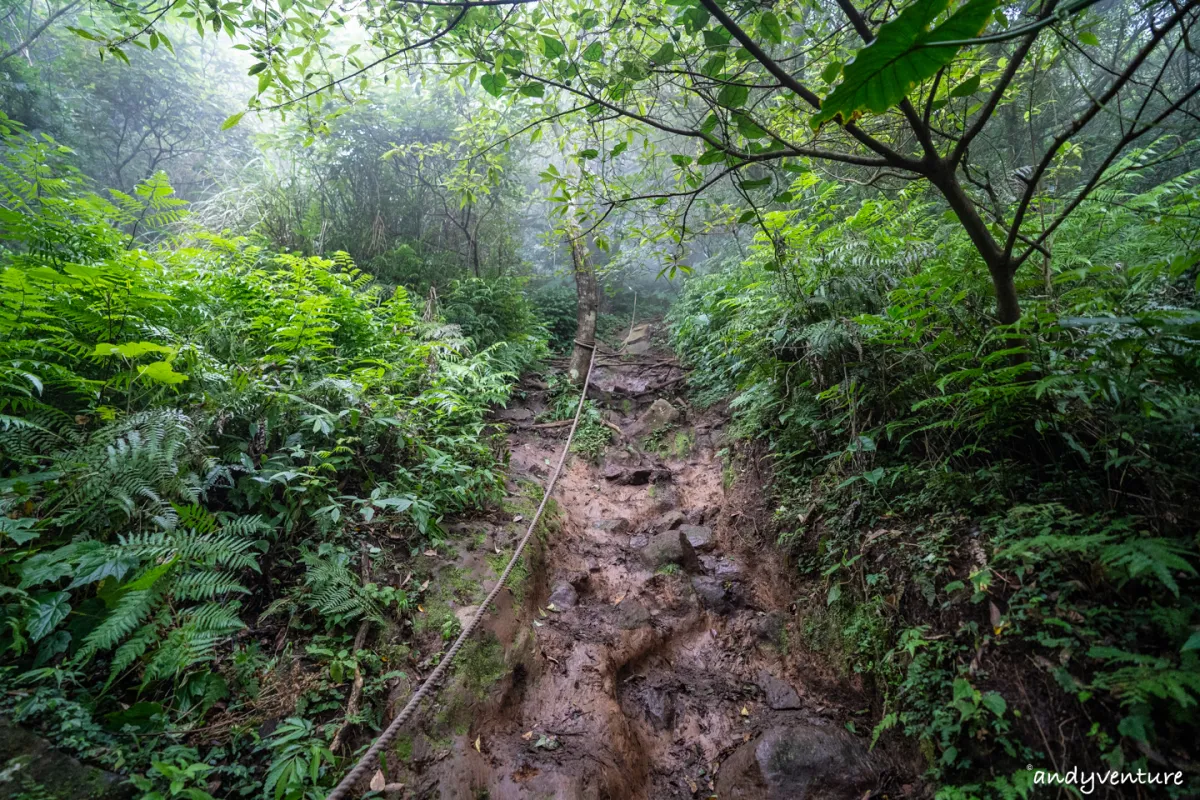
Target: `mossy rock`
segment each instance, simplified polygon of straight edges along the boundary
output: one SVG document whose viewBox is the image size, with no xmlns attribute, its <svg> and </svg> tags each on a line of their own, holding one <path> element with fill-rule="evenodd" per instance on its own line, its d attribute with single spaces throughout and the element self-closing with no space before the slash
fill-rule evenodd
<svg viewBox="0 0 1200 800">
<path fill-rule="evenodd" d="M 34 791 L 58 800 L 127 800 L 135 795 L 135 787 L 121 776 L 83 764 L 74 758 L 55 750 L 49 742 L 5 720 L 0 719 L 0 800 L 14 799 Z"/>
</svg>

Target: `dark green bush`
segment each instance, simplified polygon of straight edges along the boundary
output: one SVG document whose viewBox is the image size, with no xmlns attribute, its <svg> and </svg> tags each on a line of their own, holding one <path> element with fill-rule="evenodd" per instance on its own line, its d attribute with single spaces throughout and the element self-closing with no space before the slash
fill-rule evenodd
<svg viewBox="0 0 1200 800">
<path fill-rule="evenodd" d="M 1121 187 L 1084 205 L 1056 235 L 1052 273 L 1021 275 L 1026 315 L 1013 330 L 980 324 L 992 302 L 970 246 L 917 195 L 861 203 L 849 219 L 841 219 L 835 193 L 815 189 L 802 226 L 779 214 L 790 257 L 763 246 L 750 261 L 692 281 L 670 316 L 676 350 L 694 370 L 692 384 L 702 403 L 733 393 L 734 426 L 751 440 L 768 430 L 775 463 L 778 534 L 824 591 L 810 610 L 810 633 L 874 683 L 878 698 L 876 737 L 895 728 L 917 741 L 945 798 L 1024 794 L 1030 786 L 1025 764 L 1052 764 L 1038 728 L 1063 732 L 1072 762 L 1098 771 L 1147 765 L 1147 751 L 1178 764 L 1194 761 L 1200 726 L 1200 626 L 1197 519 L 1190 509 L 1200 491 L 1200 308 L 1196 291 L 1196 254 L 1188 245 L 1198 202 L 1194 175 L 1151 188 Z"/>
<path fill-rule="evenodd" d="M 442 313 L 447 322 L 458 325 L 464 335 L 470 338 L 478 348 L 484 349 L 502 341 L 516 341 L 541 333 L 535 317 L 525 296 L 522 279 L 506 278 L 491 280 L 472 278 L 453 282 L 442 301 Z"/>
</svg>

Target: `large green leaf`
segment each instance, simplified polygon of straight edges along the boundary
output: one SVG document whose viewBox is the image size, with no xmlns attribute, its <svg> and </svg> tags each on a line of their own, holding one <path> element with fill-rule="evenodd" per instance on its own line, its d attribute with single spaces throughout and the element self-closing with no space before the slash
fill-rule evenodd
<svg viewBox="0 0 1200 800">
<path fill-rule="evenodd" d="M 49 634 L 70 612 L 71 608 L 68 602 L 69 595 L 65 592 L 55 592 L 38 598 L 27 622 L 27 628 L 31 640 L 35 642 L 40 640 Z"/>
<path fill-rule="evenodd" d="M 998 0 L 968 0 L 944 22 L 930 30 L 930 24 L 949 7 L 949 0 L 917 0 L 898 16 L 881 27 L 877 38 L 860 50 L 844 70 L 843 79 L 823 101 L 821 110 L 811 118 L 814 129 L 829 120 L 852 121 L 864 112 L 881 113 L 900 103 L 917 84 L 933 76 L 954 58 L 960 48 L 955 46 L 929 47 L 931 43 L 973 38 L 983 29 L 998 4 Z"/>
</svg>

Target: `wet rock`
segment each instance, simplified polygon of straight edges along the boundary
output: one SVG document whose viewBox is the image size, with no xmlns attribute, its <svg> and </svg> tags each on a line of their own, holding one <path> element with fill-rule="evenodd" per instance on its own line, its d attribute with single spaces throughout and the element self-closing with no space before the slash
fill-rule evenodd
<svg viewBox="0 0 1200 800">
<path fill-rule="evenodd" d="M 668 730 L 673 728 L 675 720 L 675 707 L 673 694 L 669 690 L 661 688 L 649 688 L 645 693 L 643 698 L 647 715 L 652 725 L 659 730 Z"/>
<path fill-rule="evenodd" d="M 786 616 L 779 612 L 771 612 L 762 614 L 755 620 L 754 629 L 758 638 L 763 641 L 777 641 L 786 625 Z"/>
<path fill-rule="evenodd" d="M 640 433 L 650 433 L 661 429 L 673 423 L 679 419 L 680 413 L 670 402 L 662 398 L 658 398 L 642 415 L 635 424 L 635 429 Z"/>
<path fill-rule="evenodd" d="M 641 549 L 646 547 L 649 542 L 649 537 L 643 534 L 634 535 L 630 540 L 630 547 L 636 549 Z"/>
<path fill-rule="evenodd" d="M 644 485 L 650 482 L 655 473 L 654 469 L 646 467 L 625 467 L 615 464 L 608 464 L 602 472 L 602 478 L 620 485 Z"/>
<path fill-rule="evenodd" d="M 696 525 L 681 525 L 680 530 L 695 550 L 702 551 L 706 551 L 710 550 L 714 547 L 713 532 L 711 527 Z"/>
<path fill-rule="evenodd" d="M 572 608 L 578 603 L 578 594 L 575 588 L 569 583 L 561 583 L 554 588 L 548 600 L 548 605 L 553 605 L 556 609 L 563 610 Z"/>
<path fill-rule="evenodd" d="M 613 519 L 597 519 L 592 522 L 593 528 L 616 534 L 624 533 L 629 530 L 629 523 L 627 519 L 619 518 Z"/>
<path fill-rule="evenodd" d="M 714 569 L 715 577 L 723 581 L 740 581 L 744 579 L 744 573 L 742 567 L 737 562 L 727 558 L 722 558 L 717 560 Z"/>
<path fill-rule="evenodd" d="M 635 326 L 622 342 L 621 352 L 636 355 L 641 355 L 647 353 L 651 348 L 651 328 L 647 325 Z"/>
<path fill-rule="evenodd" d="M 50 742 L 5 720 L 0 720 L 0 798 L 14 798 L 44 795 L 55 798 L 86 798 L 90 800 L 117 800 L 141 795 L 132 784 L 125 781 L 121 776 L 83 764 L 74 758 L 54 749 Z M 32 792 L 29 787 L 37 787 L 42 791 Z"/>
<path fill-rule="evenodd" d="M 722 582 L 710 576 L 695 576 L 692 580 L 692 586 L 704 606 L 720 613 L 728 610 L 729 604 L 726 590 Z"/>
<path fill-rule="evenodd" d="M 533 414 L 529 409 L 520 407 L 515 407 L 497 410 L 493 414 L 494 418 L 501 421 L 516 422 L 522 422 L 532 420 Z"/>
<path fill-rule="evenodd" d="M 616 607 L 617 617 L 617 627 L 623 630 L 630 630 L 650 625 L 650 613 L 642 604 L 635 600 L 624 600 Z"/>
<path fill-rule="evenodd" d="M 764 693 L 768 707 L 774 710 L 787 710 L 798 709 L 802 706 L 800 697 L 791 685 L 764 670 L 759 672 L 756 683 Z"/>
<path fill-rule="evenodd" d="M 875 786 L 880 777 L 861 742 L 837 728 L 808 725 L 777 726 L 740 747 L 722 764 L 716 789 L 722 800 L 829 800 L 836 798 L 859 797 Z"/>
<path fill-rule="evenodd" d="M 657 518 L 653 524 L 654 529 L 660 531 L 668 531 L 679 527 L 685 522 L 685 518 L 682 512 L 676 509 L 668 511 Z"/>
<path fill-rule="evenodd" d="M 698 571 L 699 563 L 694 549 L 684 534 L 680 531 L 669 531 L 652 536 L 642 552 L 643 559 L 651 568 L 657 568 L 670 563 L 675 563 L 691 571 Z"/>
</svg>

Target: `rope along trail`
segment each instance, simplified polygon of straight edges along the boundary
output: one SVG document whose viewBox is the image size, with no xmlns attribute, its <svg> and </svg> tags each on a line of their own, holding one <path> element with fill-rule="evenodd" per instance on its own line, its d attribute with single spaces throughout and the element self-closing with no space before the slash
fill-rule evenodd
<svg viewBox="0 0 1200 800">
<path fill-rule="evenodd" d="M 325 800 L 345 800 L 354 786 L 365 777 L 378 763 L 380 754 L 390 745 L 402 728 L 414 715 L 422 700 L 429 696 L 443 677 L 463 645 L 480 623 L 489 607 L 505 584 L 533 533 L 563 468 L 581 416 L 595 360 L 595 345 L 576 343 L 592 349 L 579 400 L 568 436 L 554 470 L 545 488 L 542 499 L 514 553 L 496 583 L 440 662 L 428 676 L 401 711 L 364 754 L 352 770 L 345 775 Z"/>
</svg>

